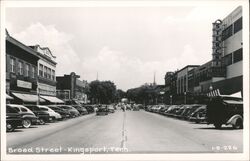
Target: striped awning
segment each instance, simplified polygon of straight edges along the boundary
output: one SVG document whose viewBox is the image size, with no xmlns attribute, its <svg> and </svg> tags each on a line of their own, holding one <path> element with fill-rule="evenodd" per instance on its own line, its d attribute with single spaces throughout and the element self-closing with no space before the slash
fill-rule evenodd
<svg viewBox="0 0 250 161">
<path fill-rule="evenodd" d="M 16 97 L 20 99 L 24 102 L 38 102 L 38 98 L 39 100 L 39 102 L 45 102 L 45 100 L 41 98 L 40 99 L 37 95 L 31 94 L 18 93 L 12 92 L 12 94 Z"/>
<path fill-rule="evenodd" d="M 64 101 L 56 97 L 52 96 L 44 96 L 40 95 L 40 97 L 52 103 L 64 103 Z"/>
<path fill-rule="evenodd" d="M 220 94 L 220 90 L 218 89 L 211 91 L 206 95 L 210 97 L 218 96 L 222 95 Z"/>
</svg>

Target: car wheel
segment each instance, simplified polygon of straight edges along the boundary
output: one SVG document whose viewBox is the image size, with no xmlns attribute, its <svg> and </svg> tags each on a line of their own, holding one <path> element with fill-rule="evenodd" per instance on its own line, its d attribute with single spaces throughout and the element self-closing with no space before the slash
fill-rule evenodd
<svg viewBox="0 0 250 161">
<path fill-rule="evenodd" d="M 236 129 L 242 129 L 243 128 L 243 124 L 242 119 L 238 118 L 235 123 L 234 125 L 233 123 L 233 128 Z"/>
<path fill-rule="evenodd" d="M 214 125 L 216 129 L 220 129 L 222 125 L 221 123 L 214 123 Z"/>
<path fill-rule="evenodd" d="M 8 123 L 6 125 L 6 130 L 7 132 L 11 132 L 14 131 L 15 128 L 12 124 Z"/>
<path fill-rule="evenodd" d="M 29 128 L 31 125 L 31 121 L 28 119 L 24 119 L 22 122 L 22 126 L 25 128 Z"/>
<path fill-rule="evenodd" d="M 40 125 L 44 125 L 45 123 L 44 119 L 39 119 L 39 123 Z"/>
</svg>

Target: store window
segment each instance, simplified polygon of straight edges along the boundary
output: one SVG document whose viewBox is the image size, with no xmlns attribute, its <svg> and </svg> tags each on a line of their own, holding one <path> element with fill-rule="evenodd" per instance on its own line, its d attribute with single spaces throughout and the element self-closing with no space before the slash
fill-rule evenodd
<svg viewBox="0 0 250 161">
<path fill-rule="evenodd" d="M 11 64 L 10 72 L 15 73 L 15 67 L 16 69 L 15 63 L 15 59 L 14 58 L 10 58 L 10 66 Z"/>
<path fill-rule="evenodd" d="M 233 61 L 234 63 L 238 62 L 242 60 L 242 48 L 238 50 L 233 53 Z"/>
<path fill-rule="evenodd" d="M 39 76 L 43 77 L 44 76 L 43 73 L 43 65 L 41 64 L 39 64 Z"/>
<path fill-rule="evenodd" d="M 240 18 L 236 21 L 235 20 L 234 27 L 234 33 L 236 33 L 242 29 L 242 17 Z"/>
<path fill-rule="evenodd" d="M 20 60 L 18 63 L 18 73 L 19 75 L 23 75 L 23 64 Z"/>
</svg>

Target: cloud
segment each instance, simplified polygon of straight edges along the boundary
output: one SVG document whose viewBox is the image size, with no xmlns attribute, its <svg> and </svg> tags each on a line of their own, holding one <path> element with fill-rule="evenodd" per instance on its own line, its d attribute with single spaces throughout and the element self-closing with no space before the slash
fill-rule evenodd
<svg viewBox="0 0 250 161">
<path fill-rule="evenodd" d="M 159 84 L 164 84 L 164 76 L 167 71 L 174 71 L 183 68 L 183 64 L 190 64 L 199 65 L 200 61 L 196 53 L 193 48 L 190 44 L 186 44 L 183 48 L 180 57 L 176 58 L 167 59 L 162 61 L 149 61 L 145 62 L 140 59 L 136 57 L 132 57 L 128 56 L 124 53 L 122 51 L 118 51 L 114 50 L 107 46 L 101 48 L 97 56 L 93 57 L 85 58 L 81 66 L 84 72 L 84 75 L 92 80 L 96 78 L 97 71 L 100 80 L 111 80 L 115 82 L 119 86 L 117 87 L 125 90 L 130 88 L 139 86 L 145 83 L 153 83 L 153 75 L 156 71 L 156 82 Z"/>
<path fill-rule="evenodd" d="M 73 71 L 77 72 L 81 72 L 79 68 L 76 67 L 80 65 L 80 60 L 78 55 L 71 46 L 70 42 L 73 38 L 73 36 L 67 33 L 60 31 L 53 25 L 47 25 L 47 26 L 37 22 L 38 23 L 33 23 L 28 27 L 24 30 L 18 33 L 10 33 L 13 37 L 25 44 L 28 45 L 34 45 L 38 44 L 43 47 L 47 47 L 51 50 L 53 55 L 57 57 L 56 61 L 58 62 L 57 67 L 56 74 L 59 75 L 65 74 L 69 73 Z"/>
</svg>

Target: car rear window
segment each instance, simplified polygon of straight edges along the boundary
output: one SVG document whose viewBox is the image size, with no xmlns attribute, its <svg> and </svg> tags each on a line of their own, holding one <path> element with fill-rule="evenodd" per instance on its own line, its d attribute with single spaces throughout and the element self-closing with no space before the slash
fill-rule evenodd
<svg viewBox="0 0 250 161">
<path fill-rule="evenodd" d="M 24 108 L 21 108 L 22 113 L 23 112 L 27 112 L 28 110 Z"/>
<path fill-rule="evenodd" d="M 6 112 L 9 113 L 16 113 L 19 112 L 15 109 L 10 107 L 6 107 Z"/>
</svg>

